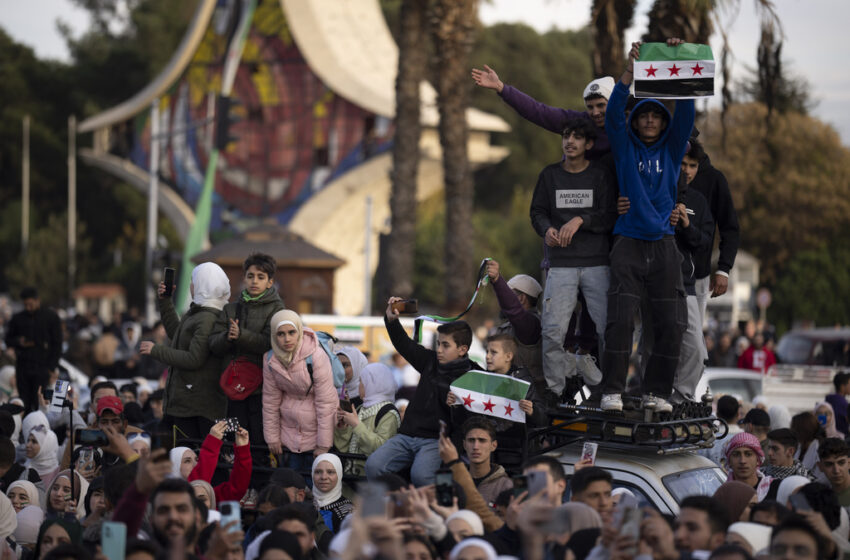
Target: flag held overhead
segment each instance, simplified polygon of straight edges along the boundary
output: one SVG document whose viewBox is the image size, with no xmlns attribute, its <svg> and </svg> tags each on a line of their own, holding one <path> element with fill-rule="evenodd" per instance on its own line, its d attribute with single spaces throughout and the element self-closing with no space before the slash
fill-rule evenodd
<svg viewBox="0 0 850 560">
<path fill-rule="evenodd" d="M 641 45 L 639 59 L 634 62 L 634 97 L 642 98 L 690 99 L 704 97 L 714 96 L 714 84 L 715 64 L 711 47 L 703 44 L 684 43 L 678 46 L 668 46 L 663 43 L 645 43 Z"/>
</svg>

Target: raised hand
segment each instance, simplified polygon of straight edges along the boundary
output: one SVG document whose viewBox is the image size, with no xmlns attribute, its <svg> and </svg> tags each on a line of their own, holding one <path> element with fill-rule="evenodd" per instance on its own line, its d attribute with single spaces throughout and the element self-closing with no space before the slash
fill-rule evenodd
<svg viewBox="0 0 850 560">
<path fill-rule="evenodd" d="M 483 70 L 472 68 L 471 75 L 477 86 L 495 90 L 500 93 L 504 88 L 504 84 L 499 78 L 496 72 L 491 68 L 485 64 Z"/>
</svg>

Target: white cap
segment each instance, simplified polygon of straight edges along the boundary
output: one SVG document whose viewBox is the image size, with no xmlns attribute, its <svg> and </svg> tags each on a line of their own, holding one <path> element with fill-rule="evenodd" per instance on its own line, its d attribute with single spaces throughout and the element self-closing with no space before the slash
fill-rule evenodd
<svg viewBox="0 0 850 560">
<path fill-rule="evenodd" d="M 589 83 L 584 90 L 583 94 L 583 98 L 586 98 L 592 95 L 600 95 L 607 100 L 612 92 L 615 85 L 614 77 L 606 76 L 594 80 Z"/>
<path fill-rule="evenodd" d="M 543 290 L 537 280 L 530 276 L 525 274 L 520 274 L 512 277 L 508 282 L 508 286 L 512 289 L 517 290 L 533 298 L 538 298 L 540 294 Z"/>
</svg>

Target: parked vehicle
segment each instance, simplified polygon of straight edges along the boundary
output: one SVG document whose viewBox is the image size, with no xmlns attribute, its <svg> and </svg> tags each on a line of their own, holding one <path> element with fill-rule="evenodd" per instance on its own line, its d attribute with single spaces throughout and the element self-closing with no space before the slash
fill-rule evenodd
<svg viewBox="0 0 850 560">
<path fill-rule="evenodd" d="M 782 336 L 776 347 L 776 355 L 779 362 L 785 364 L 839 367 L 837 368 L 850 366 L 850 328 L 819 328 L 804 330 L 794 330 Z"/>
</svg>

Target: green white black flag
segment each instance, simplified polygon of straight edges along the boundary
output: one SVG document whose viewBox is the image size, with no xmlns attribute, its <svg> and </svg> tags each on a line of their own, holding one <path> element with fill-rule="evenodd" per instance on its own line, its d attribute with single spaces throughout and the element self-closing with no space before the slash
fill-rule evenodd
<svg viewBox="0 0 850 560">
<path fill-rule="evenodd" d="M 522 423 L 526 421 L 525 413 L 520 410 L 519 401 L 526 398 L 531 383 L 506 375 L 473 370 L 456 379 L 450 386 L 450 391 L 456 396 L 458 403 L 463 405 L 466 409 L 476 413 L 483 414 Z"/>
<path fill-rule="evenodd" d="M 712 50 L 709 45 L 685 43 L 676 47 L 670 47 L 663 43 L 646 43 L 641 45 L 639 59 L 634 62 L 634 97 L 639 98 L 648 98 L 687 99 L 713 96 L 715 67 Z"/>
</svg>

